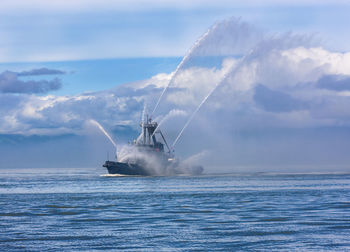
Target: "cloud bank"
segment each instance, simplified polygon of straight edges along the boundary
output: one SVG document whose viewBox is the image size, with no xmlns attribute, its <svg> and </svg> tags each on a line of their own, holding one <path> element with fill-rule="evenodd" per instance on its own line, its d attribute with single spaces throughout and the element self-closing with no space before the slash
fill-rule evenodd
<svg viewBox="0 0 350 252">
<path fill-rule="evenodd" d="M 312 41 L 308 35 L 287 34 L 270 34 L 259 30 L 237 19 L 230 19 L 214 25 L 198 46 L 194 46 L 187 58 L 186 63 L 174 74 L 158 74 L 149 79 L 119 86 L 113 89 L 94 93 L 88 93 L 72 96 L 43 96 L 2 94 L 0 114 L 3 119 L 0 123 L 0 132 L 4 134 L 45 135 L 73 134 L 78 135 L 89 134 L 90 129 L 85 125 L 87 120 L 94 119 L 111 131 L 115 126 L 127 126 L 137 131 L 144 104 L 151 110 L 165 86 L 172 81 L 163 98 L 155 115 L 170 142 L 174 140 L 192 113 L 209 93 L 214 90 L 212 94 L 195 115 L 176 146 L 177 154 L 191 161 L 192 154 L 208 171 L 247 171 L 278 170 L 289 171 L 291 166 L 320 170 L 325 165 L 346 166 L 350 161 L 346 151 L 349 147 L 350 111 L 346 108 L 350 106 L 349 80 L 350 76 L 350 52 L 333 52 Z"/>
<path fill-rule="evenodd" d="M 28 71 L 24 71 L 16 73 L 18 77 L 19 76 L 31 76 L 48 75 L 57 75 L 66 74 L 66 72 L 60 70 L 54 69 L 42 68 L 38 68 L 40 69 L 33 69 Z"/>
<path fill-rule="evenodd" d="M 52 80 L 22 80 L 17 77 L 21 77 L 47 75 L 66 74 L 63 71 L 45 68 L 41 68 L 39 69 L 34 69 L 29 71 L 15 72 L 5 71 L 0 74 L 0 92 L 3 93 L 17 93 L 17 94 L 21 93 L 32 94 L 45 93 L 56 90 L 60 89 L 62 86 L 61 79 L 55 78 Z"/>
</svg>

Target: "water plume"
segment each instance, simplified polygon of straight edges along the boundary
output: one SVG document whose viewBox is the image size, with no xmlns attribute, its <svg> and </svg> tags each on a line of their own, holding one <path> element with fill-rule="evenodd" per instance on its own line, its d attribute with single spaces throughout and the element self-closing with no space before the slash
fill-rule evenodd
<svg viewBox="0 0 350 252">
<path fill-rule="evenodd" d="M 242 55 L 251 50 L 256 44 L 259 41 L 264 37 L 263 32 L 258 28 L 240 20 L 240 18 L 231 17 L 218 22 L 217 22 L 206 31 L 192 46 L 175 70 L 166 86 L 164 88 L 156 103 L 151 115 L 154 115 L 165 93 L 174 82 L 179 72 L 185 65 L 187 63 L 195 57 L 199 57 L 202 62 L 204 57 L 208 57 Z"/>
<path fill-rule="evenodd" d="M 102 126 L 102 125 L 95 120 L 91 119 L 90 118 L 89 123 L 90 123 L 98 128 L 109 140 L 113 145 L 115 147 L 116 151 L 116 158 L 117 156 L 117 145 L 110 135 L 107 132 Z"/>
<path fill-rule="evenodd" d="M 143 123 L 145 122 L 145 118 L 147 111 L 147 104 L 148 103 L 144 102 L 144 105 L 141 118 L 141 122 Z M 139 142 L 142 138 L 144 133 L 143 130 L 136 140 L 136 143 L 140 143 Z"/>
<path fill-rule="evenodd" d="M 188 62 L 196 48 L 199 48 L 203 40 L 210 34 L 212 30 L 216 29 L 216 28 L 218 24 L 215 24 L 207 30 L 207 32 L 202 35 L 194 44 L 184 57 L 175 70 L 168 83 L 164 88 L 152 112 L 151 116 L 154 115 L 154 114 L 157 109 L 162 98 L 164 94 L 168 88 L 174 81 L 179 71 L 183 66 L 184 64 Z"/>
<path fill-rule="evenodd" d="M 142 113 L 141 121 L 144 122 L 147 109 L 147 104 L 148 103 L 144 102 L 144 105 Z"/>
<path fill-rule="evenodd" d="M 143 136 L 143 132 L 141 132 L 141 134 L 137 137 L 136 142 L 137 143 L 139 143 L 141 140 Z"/>
<path fill-rule="evenodd" d="M 215 86 L 213 88 L 197 107 L 193 112 L 186 122 L 184 126 L 181 130 L 176 138 L 173 143 L 171 147 L 171 149 L 175 149 L 174 148 L 176 144 L 180 138 L 184 131 L 188 126 L 193 119 L 194 117 L 203 105 L 212 94 L 217 88 L 220 84 L 224 82 L 224 81 L 227 77 L 227 74 L 225 74 L 221 81 L 217 82 Z M 227 72 L 229 73 L 232 71 L 230 70 Z M 231 70 L 233 67 L 234 66 L 231 66 Z"/>
</svg>

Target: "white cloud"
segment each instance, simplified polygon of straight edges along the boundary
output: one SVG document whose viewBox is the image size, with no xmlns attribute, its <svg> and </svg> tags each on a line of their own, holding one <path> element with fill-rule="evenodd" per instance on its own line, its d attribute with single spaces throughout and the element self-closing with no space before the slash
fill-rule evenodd
<svg viewBox="0 0 350 252">
<path fill-rule="evenodd" d="M 346 53 L 330 52 L 320 47 L 307 49 L 303 47 L 297 47 L 299 48 L 294 48 L 287 50 L 282 53 L 282 56 L 287 57 L 289 61 L 295 65 L 289 64 L 289 67 L 295 67 L 299 66 L 300 68 L 307 67 L 311 64 L 315 64 L 311 68 L 317 69 L 317 67 L 322 68 L 323 73 L 336 74 L 349 74 L 350 64 L 350 53 L 348 52 Z M 301 69 L 296 69 L 297 72 L 300 72 Z"/>
</svg>

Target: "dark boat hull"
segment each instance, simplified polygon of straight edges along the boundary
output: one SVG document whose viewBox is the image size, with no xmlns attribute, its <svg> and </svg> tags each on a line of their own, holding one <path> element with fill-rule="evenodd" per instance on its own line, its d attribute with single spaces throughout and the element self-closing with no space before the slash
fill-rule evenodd
<svg viewBox="0 0 350 252">
<path fill-rule="evenodd" d="M 124 163 L 122 162 L 106 161 L 104 165 L 102 166 L 107 168 L 109 174 L 115 174 L 130 175 L 134 175 L 147 176 L 152 175 L 148 172 L 142 167 L 136 164 Z"/>
</svg>

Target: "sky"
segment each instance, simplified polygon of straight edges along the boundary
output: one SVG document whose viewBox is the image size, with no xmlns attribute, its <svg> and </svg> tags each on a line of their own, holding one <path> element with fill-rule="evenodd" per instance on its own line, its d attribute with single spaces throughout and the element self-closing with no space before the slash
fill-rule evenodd
<svg viewBox="0 0 350 252">
<path fill-rule="evenodd" d="M 104 0 L 100 1 L 90 0 L 61 1 L 57 0 L 48 1 L 38 0 L 4 0 L 1 5 L 0 14 L 0 62 L 64 61 L 71 60 L 116 58 L 125 57 L 164 57 L 173 56 L 180 57 L 184 56 L 194 42 L 216 21 L 232 16 L 245 18 L 244 20 L 273 31 L 293 31 L 318 33 L 330 48 L 344 51 L 349 49 L 347 26 L 349 19 L 350 2 L 346 0 L 304 1 L 279 1 L 275 0 L 261 1 L 230 1 L 224 0 L 212 1 L 136 0 L 128 1 L 124 0 L 118 1 Z"/>
<path fill-rule="evenodd" d="M 171 143 L 178 137 L 176 152 L 181 158 L 203 164 L 209 172 L 260 171 L 350 171 L 348 150 L 349 146 L 350 115 L 347 109 L 350 104 L 350 36 L 348 29 L 350 22 L 350 1 L 215 1 L 106 1 L 78 1 L 4 0 L 0 9 L 0 161 L 0 168 L 24 167 L 93 167 L 102 165 L 107 152 L 114 153 L 114 147 L 90 121 L 95 119 L 111 134 L 120 147 L 139 133 L 138 123 L 144 106 L 150 114 L 164 89 L 169 85 L 154 115 Z M 184 125 L 188 125 L 182 136 L 178 135 Z"/>
</svg>

